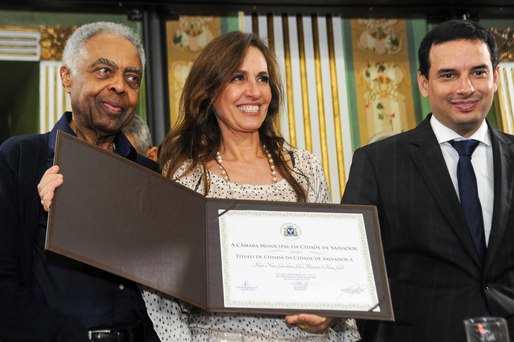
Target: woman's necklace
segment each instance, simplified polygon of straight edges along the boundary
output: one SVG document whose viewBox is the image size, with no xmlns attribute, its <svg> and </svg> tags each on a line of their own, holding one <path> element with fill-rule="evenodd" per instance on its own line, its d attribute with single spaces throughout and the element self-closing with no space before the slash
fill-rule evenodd
<svg viewBox="0 0 514 342">
<path fill-rule="evenodd" d="M 266 146 L 264 145 L 263 144 L 262 148 L 267 157 L 271 172 L 272 181 L 276 184 L 278 180 L 273 159 Z M 225 180 L 225 181 L 230 182 L 230 179 L 228 174 L 226 170 L 223 166 L 223 160 L 220 152 L 218 151 L 217 150 L 215 159 L 219 166 L 222 176 Z"/>
</svg>

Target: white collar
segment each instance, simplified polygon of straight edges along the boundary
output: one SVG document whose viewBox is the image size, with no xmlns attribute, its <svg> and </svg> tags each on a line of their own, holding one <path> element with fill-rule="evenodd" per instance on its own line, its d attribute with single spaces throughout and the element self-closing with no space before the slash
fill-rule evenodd
<svg viewBox="0 0 514 342">
<path fill-rule="evenodd" d="M 488 126 L 485 120 L 482 123 L 478 130 L 473 133 L 470 137 L 464 137 L 460 135 L 453 130 L 443 124 L 432 114 L 430 121 L 431 126 L 433 130 L 439 144 L 450 141 L 455 139 L 460 140 L 472 139 L 477 140 L 482 143 L 489 146 L 491 145 L 491 141 L 488 132 Z"/>
</svg>

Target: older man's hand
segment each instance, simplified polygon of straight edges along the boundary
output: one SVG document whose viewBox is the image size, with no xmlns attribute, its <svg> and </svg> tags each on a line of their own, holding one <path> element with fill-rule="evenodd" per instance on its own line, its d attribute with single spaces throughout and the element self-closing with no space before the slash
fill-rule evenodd
<svg viewBox="0 0 514 342">
<path fill-rule="evenodd" d="M 56 188 L 63 184 L 63 175 L 59 173 L 59 166 L 55 165 L 47 170 L 44 174 L 42 178 L 37 187 L 39 195 L 41 199 L 41 203 L 45 211 L 48 211 L 52 203 L 55 193 Z"/>
</svg>

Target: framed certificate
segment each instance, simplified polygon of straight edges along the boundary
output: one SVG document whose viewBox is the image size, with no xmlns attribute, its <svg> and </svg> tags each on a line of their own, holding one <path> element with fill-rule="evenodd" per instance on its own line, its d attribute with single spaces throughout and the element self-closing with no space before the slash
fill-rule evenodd
<svg viewBox="0 0 514 342">
<path fill-rule="evenodd" d="M 349 317 L 384 320 L 394 320 L 381 242 L 376 207 L 370 206 L 236 200 L 207 198 L 135 163 L 59 132 L 57 139 L 55 159 L 66 181 L 57 190 L 49 215 L 46 243 L 47 249 L 150 287 L 210 311 L 285 314 L 302 312 L 337 317 Z"/>
<path fill-rule="evenodd" d="M 291 308 L 299 310 L 325 310 L 362 311 L 377 310 L 379 302 L 365 227 L 364 218 L 361 213 L 276 211 L 233 210 L 223 213 L 219 220 L 220 242 L 224 306 L 244 308 Z"/>
</svg>

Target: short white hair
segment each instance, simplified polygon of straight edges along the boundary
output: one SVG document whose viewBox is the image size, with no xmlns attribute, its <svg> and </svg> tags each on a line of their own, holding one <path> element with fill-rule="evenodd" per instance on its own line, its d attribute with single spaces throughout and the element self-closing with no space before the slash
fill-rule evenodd
<svg viewBox="0 0 514 342">
<path fill-rule="evenodd" d="M 63 53 L 63 63 L 73 69 L 75 60 L 80 55 L 80 49 L 84 46 L 86 42 L 94 36 L 100 33 L 110 33 L 126 39 L 134 45 L 138 51 L 141 64 L 144 67 L 146 60 L 144 49 L 138 34 L 133 31 L 130 27 L 119 23 L 107 22 L 94 22 L 80 26 L 69 38 L 66 43 Z"/>
<path fill-rule="evenodd" d="M 138 153 L 144 156 L 146 155 L 146 151 L 153 146 L 152 141 L 151 134 L 148 126 L 145 121 L 136 115 L 132 119 L 122 130 L 125 135 L 131 135 L 134 139 L 134 147 Z"/>
</svg>

